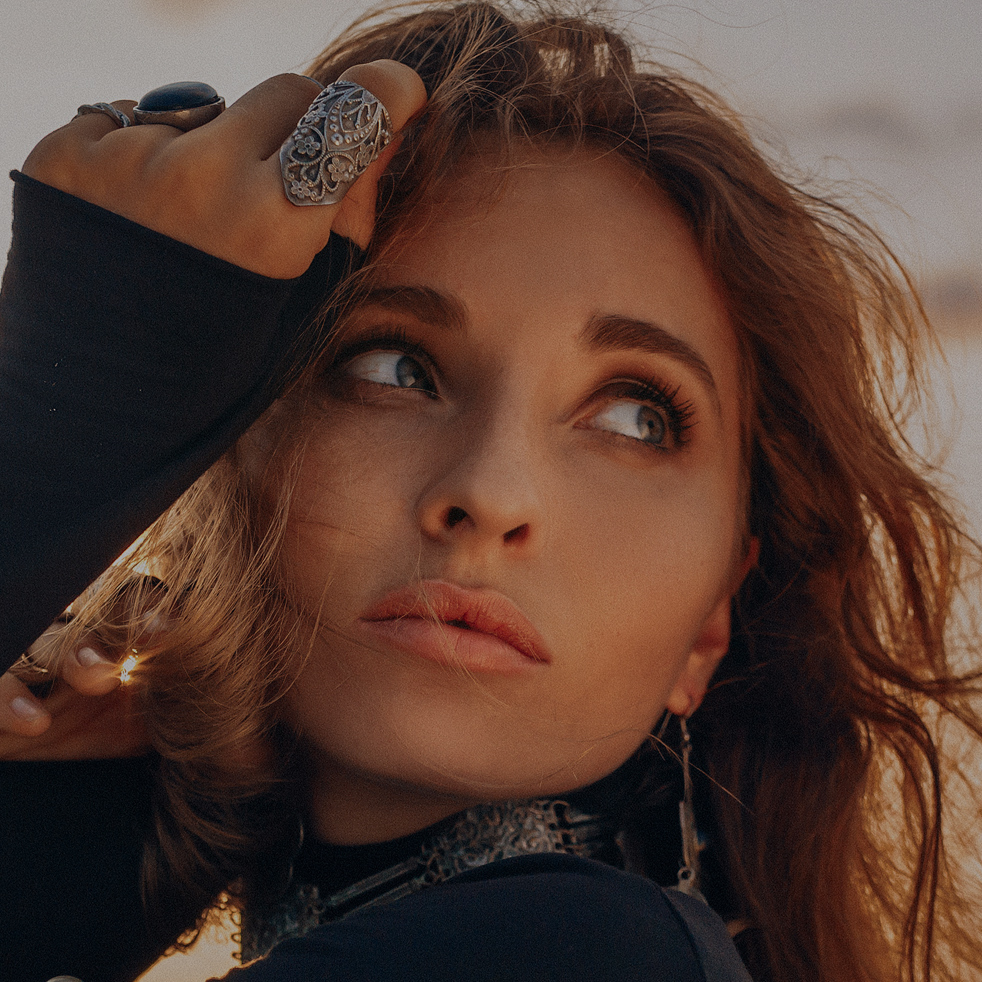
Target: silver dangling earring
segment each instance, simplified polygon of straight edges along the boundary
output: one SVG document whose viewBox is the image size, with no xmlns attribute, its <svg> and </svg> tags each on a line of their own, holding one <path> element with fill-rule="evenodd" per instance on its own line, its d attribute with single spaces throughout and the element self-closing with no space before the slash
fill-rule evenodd
<svg viewBox="0 0 982 982">
<path fill-rule="evenodd" d="M 677 890 L 706 902 L 700 890 L 699 851 L 700 847 L 693 806 L 693 788 L 690 762 L 691 758 L 692 742 L 685 717 L 680 717 L 680 726 L 682 738 L 681 752 L 683 775 L 683 798 L 679 804 L 680 823 L 683 855 L 678 875 Z"/>
</svg>

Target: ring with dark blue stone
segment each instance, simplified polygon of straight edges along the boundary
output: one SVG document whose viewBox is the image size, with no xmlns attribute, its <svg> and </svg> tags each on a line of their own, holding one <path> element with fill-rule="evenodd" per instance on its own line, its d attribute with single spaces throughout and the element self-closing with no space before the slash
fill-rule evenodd
<svg viewBox="0 0 982 982">
<path fill-rule="evenodd" d="M 137 124 L 158 124 L 169 125 L 185 131 L 201 126 L 217 117 L 225 108 L 225 102 L 211 85 L 199 82 L 177 82 L 158 87 L 145 94 L 133 111 L 135 120 Z"/>
</svg>

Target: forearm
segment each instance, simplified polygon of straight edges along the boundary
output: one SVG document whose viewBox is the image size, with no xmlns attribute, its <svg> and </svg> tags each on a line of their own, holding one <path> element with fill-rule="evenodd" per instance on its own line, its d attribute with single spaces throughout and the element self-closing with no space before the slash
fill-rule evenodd
<svg viewBox="0 0 982 982">
<path fill-rule="evenodd" d="M 350 263 L 351 251 L 346 241 L 334 238 L 304 276 L 296 280 L 269 279 L 227 263 L 27 178 L 17 178 L 14 240 L 0 300 L 0 664 L 7 667 L 64 607 L 236 440 L 273 400 L 303 323 L 327 287 Z"/>
</svg>

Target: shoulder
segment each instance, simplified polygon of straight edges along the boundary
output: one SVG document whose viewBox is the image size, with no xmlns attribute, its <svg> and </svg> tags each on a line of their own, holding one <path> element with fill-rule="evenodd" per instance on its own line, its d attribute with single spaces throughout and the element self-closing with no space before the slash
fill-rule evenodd
<svg viewBox="0 0 982 982">
<path fill-rule="evenodd" d="M 654 883 L 597 863 L 562 854 L 515 857 L 469 871 L 437 887 L 385 906 L 368 909 L 277 947 L 268 958 L 242 973 L 263 980 L 322 978 L 326 967 L 329 977 L 364 980 L 503 982 L 526 979 L 586 982 L 604 979 L 634 982 L 746 982 L 747 977 L 719 919 L 707 907 L 704 914 L 689 909 L 688 898 L 676 904 Z"/>
</svg>

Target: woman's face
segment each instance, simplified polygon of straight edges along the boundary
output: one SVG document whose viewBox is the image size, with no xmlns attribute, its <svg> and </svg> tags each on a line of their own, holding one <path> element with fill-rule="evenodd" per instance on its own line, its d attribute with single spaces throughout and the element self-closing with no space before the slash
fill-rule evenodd
<svg viewBox="0 0 982 982">
<path fill-rule="evenodd" d="M 336 841 L 370 841 L 406 833 L 477 801 L 559 793 L 604 777 L 634 752 L 666 707 L 677 714 L 693 710 L 728 642 L 730 599 L 740 575 L 740 460 L 737 347 L 726 313 L 683 220 L 661 192 L 618 157 L 581 152 L 532 156 L 511 174 L 493 206 L 477 197 L 490 178 L 476 167 L 426 213 L 420 232 L 384 254 L 369 296 L 344 325 L 339 355 L 324 380 L 320 414 L 306 424 L 307 446 L 290 515 L 284 570 L 316 630 L 312 653 L 288 699 L 287 718 L 309 748 L 314 770 L 312 813 L 318 835 Z"/>
</svg>

